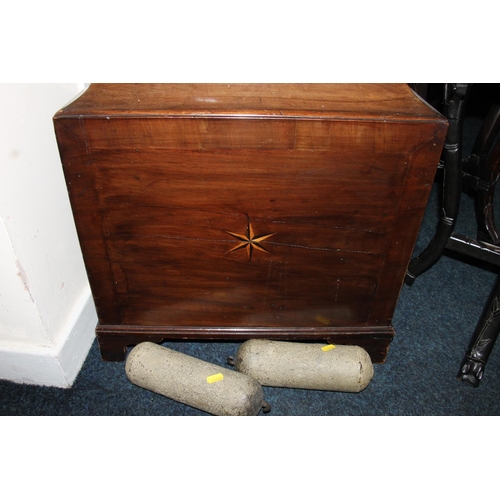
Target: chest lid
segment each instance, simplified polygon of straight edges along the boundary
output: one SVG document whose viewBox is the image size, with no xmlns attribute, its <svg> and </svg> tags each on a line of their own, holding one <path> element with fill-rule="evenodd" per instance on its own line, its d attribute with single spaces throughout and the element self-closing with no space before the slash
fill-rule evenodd
<svg viewBox="0 0 500 500">
<path fill-rule="evenodd" d="M 75 100 L 57 113 L 56 117 L 112 117 L 121 116 L 242 118 L 310 119 L 327 120 L 332 119 L 390 121 L 410 121 L 445 120 L 435 110 L 419 98 L 407 84 L 140 84 L 93 84 Z"/>
</svg>

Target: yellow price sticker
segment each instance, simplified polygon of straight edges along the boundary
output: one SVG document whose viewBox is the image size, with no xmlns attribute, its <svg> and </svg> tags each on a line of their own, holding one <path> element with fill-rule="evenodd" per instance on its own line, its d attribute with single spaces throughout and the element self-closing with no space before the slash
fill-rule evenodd
<svg viewBox="0 0 500 500">
<path fill-rule="evenodd" d="M 207 383 L 211 384 L 216 382 L 221 381 L 225 378 L 224 377 L 222 373 L 218 373 L 207 377 Z"/>
<path fill-rule="evenodd" d="M 321 350 L 327 352 L 325 351 L 329 351 L 336 348 L 336 346 L 332 344 L 328 344 L 330 345 L 327 345 L 321 348 Z"/>
</svg>

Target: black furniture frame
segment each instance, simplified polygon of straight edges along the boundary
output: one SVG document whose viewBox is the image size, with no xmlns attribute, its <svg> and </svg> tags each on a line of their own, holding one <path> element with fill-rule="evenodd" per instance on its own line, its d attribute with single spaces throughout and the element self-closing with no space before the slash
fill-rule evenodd
<svg viewBox="0 0 500 500">
<path fill-rule="evenodd" d="M 450 123 L 441 159 L 438 168 L 443 174 L 443 187 L 442 210 L 435 236 L 421 254 L 411 260 L 404 283 L 411 285 L 415 279 L 435 264 L 447 249 L 480 261 L 500 268 L 500 236 L 495 224 L 493 201 L 495 189 L 500 173 L 500 140 L 498 134 L 500 127 L 500 105 L 495 102 L 491 104 L 470 154 L 464 157 L 462 152 L 463 134 L 463 118 L 472 84 L 454 83 L 456 84 L 443 84 L 443 113 Z M 500 280 L 499 277 L 478 322 L 470 343 L 459 369 L 458 378 L 478 387 L 483 376 L 486 364 L 500 331 Z M 477 234 L 475 239 L 454 231 L 458 215 L 462 193 L 466 193 L 474 197 L 477 228 Z"/>
</svg>

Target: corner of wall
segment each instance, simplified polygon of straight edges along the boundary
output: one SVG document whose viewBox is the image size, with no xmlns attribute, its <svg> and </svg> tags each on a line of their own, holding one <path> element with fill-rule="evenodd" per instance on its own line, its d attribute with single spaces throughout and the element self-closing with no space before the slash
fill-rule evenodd
<svg viewBox="0 0 500 500">
<path fill-rule="evenodd" d="M 0 84 L 0 100 L 2 107 L 0 118 L 0 158 L 1 162 L 0 203 L 0 377 L 14 382 L 68 388 L 73 384 L 94 340 L 97 318 L 78 241 L 53 127 L 54 113 L 86 88 L 86 84 Z"/>
<path fill-rule="evenodd" d="M 87 356 L 95 337 L 95 327 L 97 323 L 97 317 L 90 290 L 86 288 L 67 322 L 65 331 L 60 333 L 57 344 L 53 346 L 35 346 L 28 344 L 0 343 L 0 379 L 8 380 L 17 383 L 65 388 L 71 388 Z"/>
</svg>

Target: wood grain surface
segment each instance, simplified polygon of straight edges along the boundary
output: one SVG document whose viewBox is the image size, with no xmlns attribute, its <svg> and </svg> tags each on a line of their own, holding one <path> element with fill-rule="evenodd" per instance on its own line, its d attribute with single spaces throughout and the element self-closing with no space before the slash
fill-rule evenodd
<svg viewBox="0 0 500 500">
<path fill-rule="evenodd" d="M 92 85 L 81 97 L 56 114 L 54 124 L 78 232 L 99 317 L 98 336 L 105 359 L 121 359 L 124 347 L 152 335 L 158 342 L 162 338 L 273 338 L 334 339 L 369 344 L 376 362 L 382 362 L 393 334 L 391 321 L 436 170 L 447 127 L 446 121 L 403 84 L 275 84 L 111 85 Z"/>
</svg>

